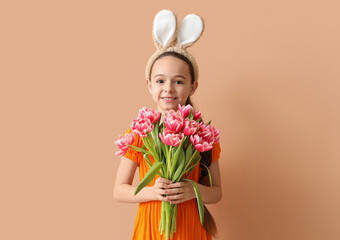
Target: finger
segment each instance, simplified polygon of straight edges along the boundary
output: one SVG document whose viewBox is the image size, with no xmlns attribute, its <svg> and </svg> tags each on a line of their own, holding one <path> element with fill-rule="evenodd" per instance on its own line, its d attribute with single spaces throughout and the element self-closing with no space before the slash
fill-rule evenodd
<svg viewBox="0 0 340 240">
<path fill-rule="evenodd" d="M 176 200 L 170 201 L 170 204 L 177 204 L 185 202 L 186 201 L 182 199 L 180 200 Z"/>
<path fill-rule="evenodd" d="M 157 183 L 159 184 L 155 184 L 156 188 L 167 189 L 168 188 L 168 184 L 162 183 Z"/>
<path fill-rule="evenodd" d="M 156 194 L 161 195 L 167 196 L 168 194 L 167 195 L 166 190 L 159 189 L 155 191 Z"/>
<path fill-rule="evenodd" d="M 180 182 L 176 183 L 170 184 L 169 183 L 168 188 L 177 188 L 184 187 L 184 183 L 183 182 Z"/>
<path fill-rule="evenodd" d="M 158 197 L 160 201 L 167 201 L 168 203 L 167 196 L 165 195 L 159 195 Z"/>
<path fill-rule="evenodd" d="M 184 198 L 184 194 L 182 193 L 183 194 L 179 194 L 168 196 L 170 195 L 166 196 L 167 201 L 169 201 L 180 200 Z"/>
<path fill-rule="evenodd" d="M 159 178 L 156 179 L 157 182 L 166 184 L 170 184 L 173 182 L 171 180 L 159 177 Z"/>
<path fill-rule="evenodd" d="M 184 189 L 182 188 L 173 188 L 171 189 L 166 189 L 165 192 L 167 195 L 172 195 L 179 194 L 184 192 Z"/>
</svg>

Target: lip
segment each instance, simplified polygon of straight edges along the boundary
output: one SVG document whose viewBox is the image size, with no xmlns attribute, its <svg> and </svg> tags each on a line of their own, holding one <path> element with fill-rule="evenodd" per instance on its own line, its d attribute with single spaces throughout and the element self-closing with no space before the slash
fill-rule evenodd
<svg viewBox="0 0 340 240">
<path fill-rule="evenodd" d="M 169 103 L 173 102 L 178 98 L 174 97 L 161 97 L 162 100 Z"/>
</svg>

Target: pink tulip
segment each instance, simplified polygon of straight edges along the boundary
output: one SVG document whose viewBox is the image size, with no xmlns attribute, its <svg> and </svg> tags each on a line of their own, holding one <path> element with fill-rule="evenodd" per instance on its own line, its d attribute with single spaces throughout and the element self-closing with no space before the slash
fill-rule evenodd
<svg viewBox="0 0 340 240">
<path fill-rule="evenodd" d="M 134 119 L 130 127 L 130 129 L 141 137 L 146 137 L 148 132 L 150 132 L 153 130 L 154 126 L 149 119 L 145 118 L 136 118 L 138 119 Z"/>
<path fill-rule="evenodd" d="M 206 124 L 208 125 L 201 124 L 201 125 L 198 132 L 199 132 L 199 134 L 203 139 L 205 141 L 209 143 L 217 143 L 219 140 L 219 130 L 217 129 L 213 126 L 209 124 L 210 125 Z"/>
<path fill-rule="evenodd" d="M 195 121 L 199 119 L 201 116 L 201 112 L 200 111 L 196 111 L 194 115 L 194 118 L 193 118 Z"/>
<path fill-rule="evenodd" d="M 200 135 L 200 133 L 197 133 L 197 134 L 190 136 L 190 140 L 193 145 L 194 145 L 195 149 L 199 151 L 199 152 L 203 152 L 211 150 L 213 147 L 213 143 L 206 142 Z"/>
<path fill-rule="evenodd" d="M 185 118 L 189 117 L 190 113 L 190 110 L 192 114 L 194 113 L 194 109 L 193 108 L 190 104 L 186 105 L 180 106 L 180 103 L 178 106 L 178 110 L 182 113 L 183 117 L 184 118 Z"/>
<path fill-rule="evenodd" d="M 198 129 L 199 125 L 199 123 L 197 123 L 197 122 L 193 120 L 185 119 L 184 122 L 183 133 L 188 136 L 190 136 L 196 133 Z"/>
<path fill-rule="evenodd" d="M 139 113 L 137 118 L 146 118 L 150 120 L 152 124 L 156 123 L 159 119 L 160 118 L 160 114 L 157 110 L 149 109 L 145 107 L 143 107 L 143 108 L 139 110 Z"/>
<path fill-rule="evenodd" d="M 181 141 L 184 136 L 184 134 L 182 133 L 178 133 L 180 134 L 174 133 L 174 132 L 167 129 L 164 129 L 163 134 L 159 133 L 159 136 L 163 143 L 170 146 L 174 146 L 178 147 L 179 146 Z"/>
<path fill-rule="evenodd" d="M 195 111 L 193 107 L 189 104 L 184 106 L 180 106 L 180 105 L 179 103 L 178 109 L 182 114 L 184 118 L 185 118 L 189 117 L 190 113 L 190 109 L 193 115 L 194 113 L 194 117 L 193 120 L 198 120 L 201 116 L 201 115 L 200 111 Z"/>
<path fill-rule="evenodd" d="M 120 156 L 124 156 L 127 151 L 129 148 L 130 147 L 125 145 L 132 145 L 135 139 L 134 133 L 133 132 L 131 133 L 126 133 L 124 136 L 120 135 L 117 141 L 113 142 L 117 145 L 120 150 L 115 153 L 116 155 Z"/>
<path fill-rule="evenodd" d="M 211 128 L 207 125 L 202 124 L 200 127 L 198 134 L 199 134 L 201 138 L 202 136 L 203 141 L 211 143 L 213 143 L 215 139 L 214 138 L 212 131 L 211 133 Z"/>
<path fill-rule="evenodd" d="M 215 143 L 219 142 L 220 137 L 219 136 L 219 130 L 213 126 L 211 126 L 212 130 L 215 140 L 214 141 Z"/>
<path fill-rule="evenodd" d="M 182 115 L 180 111 L 169 110 L 168 112 L 167 110 L 165 117 L 164 116 L 164 121 L 166 128 L 167 129 L 172 131 L 176 133 L 179 133 L 181 130 L 183 126 L 183 122 L 184 120 Z"/>
</svg>

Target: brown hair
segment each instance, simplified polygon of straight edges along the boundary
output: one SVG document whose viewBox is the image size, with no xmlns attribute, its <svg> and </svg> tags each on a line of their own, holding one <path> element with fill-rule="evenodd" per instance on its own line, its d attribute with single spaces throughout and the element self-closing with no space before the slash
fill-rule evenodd
<svg viewBox="0 0 340 240">
<path fill-rule="evenodd" d="M 207 181 L 206 183 L 208 173 L 206 168 L 201 164 L 203 164 L 209 168 L 210 165 L 212 161 L 212 150 L 209 151 L 200 153 L 201 154 L 200 167 L 200 177 L 198 183 L 202 184 L 203 185 L 207 185 Z M 184 61 L 188 64 L 191 78 L 191 83 L 193 84 L 195 80 L 194 69 L 192 63 L 184 56 L 176 52 L 170 51 L 163 53 L 157 57 L 154 61 L 151 66 L 151 70 L 150 72 L 149 79 L 150 81 L 151 77 L 152 68 L 155 62 L 159 59 L 166 56 L 171 56 L 176 57 Z M 206 230 L 212 237 L 216 237 L 217 233 L 217 228 L 214 219 L 209 211 L 204 204 L 204 220 L 203 225 Z M 192 102 L 189 96 L 186 102 L 186 106 L 187 105 L 189 104 L 193 106 Z"/>
</svg>

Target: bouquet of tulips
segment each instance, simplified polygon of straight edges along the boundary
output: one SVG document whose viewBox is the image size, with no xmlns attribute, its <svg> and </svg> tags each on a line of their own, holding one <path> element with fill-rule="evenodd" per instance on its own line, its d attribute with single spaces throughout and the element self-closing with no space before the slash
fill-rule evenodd
<svg viewBox="0 0 340 240">
<path fill-rule="evenodd" d="M 203 124 L 200 111 L 195 111 L 191 105 L 179 106 L 177 111 L 171 110 L 167 111 L 162 117 L 158 111 L 146 108 L 140 109 L 137 119 L 134 119 L 130 127 L 132 132 L 119 137 L 115 143 L 120 149 L 115 155 L 123 156 L 129 148 L 142 153 L 146 162 L 150 168 L 145 176 L 135 190 L 135 195 L 152 181 L 157 174 L 161 177 L 171 180 L 173 183 L 181 181 L 190 181 L 196 194 L 196 196 L 201 224 L 203 225 L 204 213 L 204 207 L 201 195 L 197 184 L 194 180 L 187 179 L 191 172 L 200 161 L 201 157 L 200 152 L 210 151 L 213 147 L 213 144 L 219 141 L 219 131 L 209 123 Z M 175 231 L 176 233 L 176 224 L 177 204 L 173 204 L 163 201 L 159 228 L 161 235 L 165 230 L 166 239 L 172 238 Z M 143 146 L 139 147 L 132 145 L 135 139 L 134 134 L 138 134 L 143 139 Z M 151 162 L 149 158 L 150 154 L 154 159 L 154 163 Z M 211 185 L 211 177 L 208 168 L 207 168 Z"/>
</svg>

